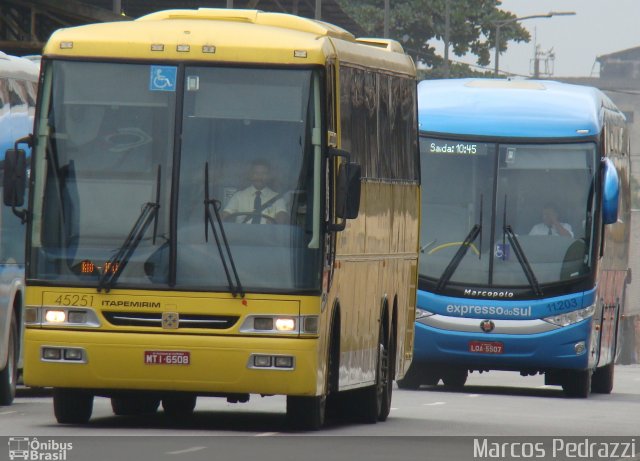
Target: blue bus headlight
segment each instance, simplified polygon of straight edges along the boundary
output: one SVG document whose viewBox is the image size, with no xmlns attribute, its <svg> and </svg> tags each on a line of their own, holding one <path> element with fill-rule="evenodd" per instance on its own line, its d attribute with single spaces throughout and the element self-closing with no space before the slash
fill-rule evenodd
<svg viewBox="0 0 640 461">
<path fill-rule="evenodd" d="M 434 315 L 435 314 L 431 312 L 423 309 L 417 308 L 416 309 L 416 320 Z"/>
<path fill-rule="evenodd" d="M 594 304 L 586 308 L 562 314 L 544 318 L 542 319 L 545 321 L 555 325 L 562 326 L 562 327 L 574 324 L 591 317 L 595 311 L 595 304 Z"/>
</svg>

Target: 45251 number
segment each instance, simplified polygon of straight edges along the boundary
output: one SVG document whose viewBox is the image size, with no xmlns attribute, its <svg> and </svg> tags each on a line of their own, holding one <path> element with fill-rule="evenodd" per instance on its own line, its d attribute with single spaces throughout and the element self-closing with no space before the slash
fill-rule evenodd
<svg viewBox="0 0 640 461">
<path fill-rule="evenodd" d="M 58 296 L 55 300 L 55 304 L 62 306 L 70 306 L 87 307 L 92 305 L 94 296 L 90 295 L 66 294 Z"/>
</svg>

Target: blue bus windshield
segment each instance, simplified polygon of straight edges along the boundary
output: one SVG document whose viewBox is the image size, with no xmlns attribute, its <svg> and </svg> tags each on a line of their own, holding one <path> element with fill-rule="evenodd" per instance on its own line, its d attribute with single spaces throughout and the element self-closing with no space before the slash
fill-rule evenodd
<svg viewBox="0 0 640 461">
<path fill-rule="evenodd" d="M 546 284 L 572 280 L 590 272 L 594 200 L 593 187 L 595 175 L 596 147 L 594 142 L 541 144 L 509 144 L 454 140 L 424 136 L 420 143 L 422 167 L 423 200 L 421 240 L 420 276 L 439 281 L 444 274 L 450 283 L 508 287 L 529 287 L 533 282 L 526 272 L 528 265 L 537 283 Z M 481 229 L 452 273 L 444 273 L 474 226 Z M 526 261 L 519 257 L 514 246 L 519 244 Z"/>
</svg>

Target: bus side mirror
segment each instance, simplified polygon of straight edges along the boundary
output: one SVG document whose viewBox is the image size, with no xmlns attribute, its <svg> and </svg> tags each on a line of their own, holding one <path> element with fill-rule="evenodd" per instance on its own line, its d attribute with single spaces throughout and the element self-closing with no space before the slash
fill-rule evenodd
<svg viewBox="0 0 640 461">
<path fill-rule="evenodd" d="M 5 153 L 3 183 L 3 200 L 5 205 L 13 208 L 22 206 L 24 203 L 24 198 L 26 190 L 26 154 L 24 150 L 20 149 L 8 149 Z"/>
<path fill-rule="evenodd" d="M 359 209 L 361 192 L 361 166 L 357 163 L 342 163 L 339 168 L 336 195 L 336 217 L 344 219 L 356 219 L 359 213 Z"/>
<path fill-rule="evenodd" d="M 618 218 L 618 210 L 620 183 L 618 174 L 613 163 L 610 159 L 606 158 L 603 161 L 603 179 L 602 188 L 603 192 L 602 203 L 602 212 L 604 224 L 612 224 L 617 222 Z"/>
</svg>

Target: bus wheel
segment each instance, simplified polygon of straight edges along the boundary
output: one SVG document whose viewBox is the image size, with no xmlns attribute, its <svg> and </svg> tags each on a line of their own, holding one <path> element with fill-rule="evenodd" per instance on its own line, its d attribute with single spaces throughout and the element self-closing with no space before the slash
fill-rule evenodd
<svg viewBox="0 0 640 461">
<path fill-rule="evenodd" d="M 160 399 L 151 397 L 137 396 L 129 396 L 119 396 L 111 398 L 111 405 L 114 414 L 120 416 L 127 416 L 148 414 L 152 414 L 156 412 L 160 404 Z"/>
<path fill-rule="evenodd" d="M 18 335 L 17 324 L 14 316 L 12 314 L 9 332 L 7 356 L 7 361 L 5 367 L 0 373 L 0 405 L 10 405 L 13 401 L 15 397 L 17 379 L 18 375 L 17 371 L 18 349 Z"/>
<path fill-rule="evenodd" d="M 564 392 L 567 397 L 583 398 L 587 398 L 589 395 L 591 387 L 591 370 L 567 370 L 562 382 L 562 387 Z"/>
<path fill-rule="evenodd" d="M 411 365 L 409 369 L 402 379 L 398 380 L 397 384 L 400 389 L 411 390 L 416 390 L 420 388 L 421 383 L 421 374 L 418 369 L 418 365 L 414 362 Z"/>
<path fill-rule="evenodd" d="M 385 339 L 384 330 L 381 321 L 379 336 L 375 384 L 371 386 L 355 391 L 356 395 L 356 403 L 355 414 L 357 419 L 364 423 L 373 424 L 377 422 L 383 413 L 383 405 L 388 387 L 388 381 L 390 377 L 388 366 L 389 358 L 389 351 Z"/>
<path fill-rule="evenodd" d="M 443 374 L 442 379 L 444 386 L 453 389 L 462 389 L 466 383 L 468 373 L 466 369 L 461 369 L 456 368 L 448 370 Z"/>
<path fill-rule="evenodd" d="M 286 405 L 286 411 L 288 424 L 294 429 L 307 430 L 318 430 L 324 425 L 325 417 L 326 395 L 320 396 L 287 396 Z"/>
<path fill-rule="evenodd" d="M 607 394 L 611 393 L 613 388 L 614 378 L 614 363 L 612 362 L 605 366 L 597 368 L 592 377 L 591 382 L 591 391 L 595 393 L 600 393 Z"/>
<path fill-rule="evenodd" d="M 58 423 L 65 424 L 84 424 L 88 422 L 92 414 L 93 402 L 94 396 L 81 390 L 71 389 L 65 389 L 55 388 L 53 392 L 53 397 L 54 413 Z"/>
<path fill-rule="evenodd" d="M 393 379 L 395 368 L 395 333 L 392 327 L 386 351 L 381 350 L 381 354 L 383 354 L 383 358 L 381 366 L 382 376 L 380 385 L 382 386 L 382 402 L 378 416 L 378 421 L 385 421 L 390 413 L 393 387 Z"/>
<path fill-rule="evenodd" d="M 162 399 L 162 405 L 165 415 L 173 419 L 181 419 L 190 417 L 192 415 L 196 405 L 197 395 L 186 394 L 184 395 L 178 395 L 166 397 Z"/>
</svg>

